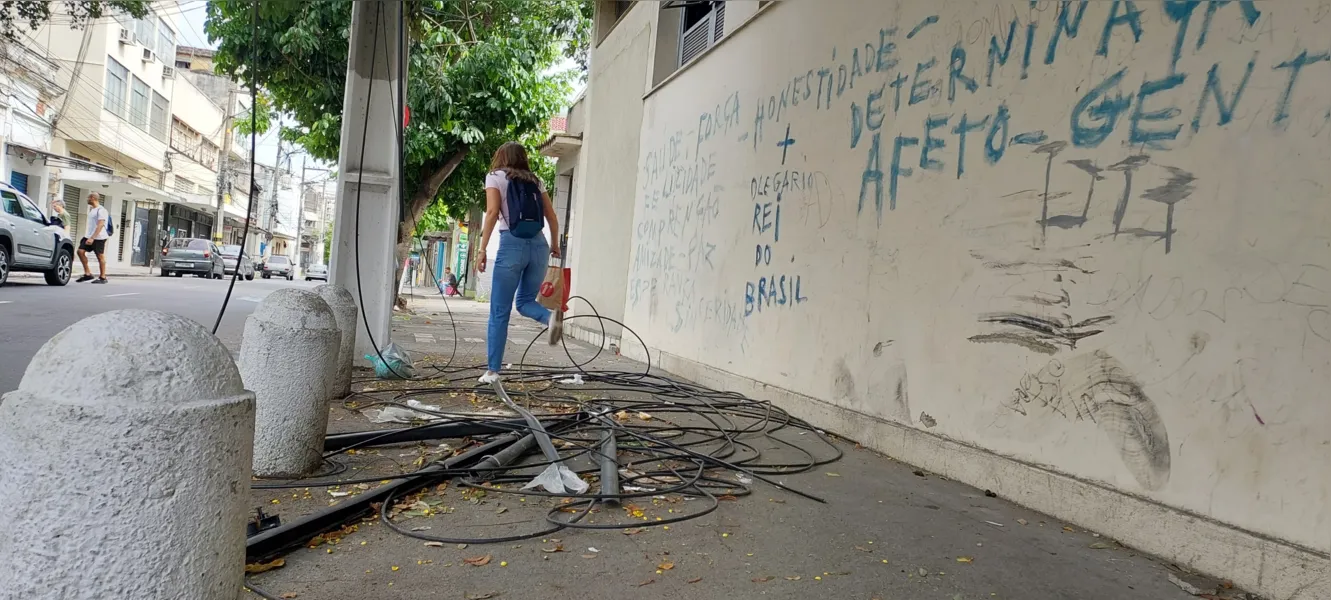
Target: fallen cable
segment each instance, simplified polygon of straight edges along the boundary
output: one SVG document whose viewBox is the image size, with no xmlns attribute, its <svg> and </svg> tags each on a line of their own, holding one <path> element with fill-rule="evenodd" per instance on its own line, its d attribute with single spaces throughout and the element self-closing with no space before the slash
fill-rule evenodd
<svg viewBox="0 0 1331 600">
<path fill-rule="evenodd" d="M 304 480 L 255 484 L 255 488 L 323 487 L 388 481 L 328 509 L 249 539 L 249 559 L 267 559 L 307 542 L 312 537 L 374 512 L 378 521 L 399 534 L 430 542 L 478 544 L 501 543 L 546 536 L 563 529 L 616 530 L 645 526 L 662 526 L 694 519 L 718 510 L 722 500 L 735 500 L 752 494 L 752 486 L 761 483 L 819 502 L 825 501 L 780 479 L 839 460 L 843 452 L 822 432 L 768 402 L 672 379 L 653 372 L 588 369 L 601 352 L 579 362 L 565 343 L 569 369 L 527 364 L 525 354 L 501 386 L 475 385 L 475 377 L 485 366 L 420 366 L 412 380 L 394 382 L 396 389 L 353 392 L 343 403 L 348 409 L 397 408 L 411 411 L 426 423 L 405 428 L 334 434 L 325 441 L 325 458 L 370 447 L 445 439 L 471 438 L 473 446 L 456 456 L 441 458 L 409 473 L 345 480 Z M 415 491 L 444 482 L 487 493 L 560 500 L 525 531 L 485 537 L 448 533 L 421 533 L 394 520 Z M 432 399 L 452 393 L 494 398 L 515 413 L 485 417 L 437 408 Z M 678 504 L 670 516 L 653 521 L 611 518 L 620 508 L 630 513 L 634 499 L 673 497 L 704 501 Z M 537 470 L 562 468 L 582 485 L 580 490 L 519 489 Z M 568 320 L 584 317 L 618 324 L 635 337 L 633 330 L 592 310 L 592 315 L 569 315 Z M 784 461 L 763 458 L 767 449 L 776 449 L 795 457 Z M 532 413 L 531 406 L 553 406 L 572 414 Z M 577 383 L 560 383 L 576 375 Z"/>
</svg>

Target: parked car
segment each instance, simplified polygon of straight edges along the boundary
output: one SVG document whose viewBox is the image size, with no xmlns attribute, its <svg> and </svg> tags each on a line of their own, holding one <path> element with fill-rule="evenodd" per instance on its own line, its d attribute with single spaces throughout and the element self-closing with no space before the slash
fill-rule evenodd
<svg viewBox="0 0 1331 600">
<path fill-rule="evenodd" d="M 180 277 L 187 273 L 209 278 L 220 279 L 224 277 L 225 269 L 222 253 L 210 240 L 199 238 L 174 238 L 164 247 L 160 275 L 164 277 L 171 275 Z"/>
<path fill-rule="evenodd" d="M 327 282 L 328 278 L 327 267 L 324 265 L 312 265 L 305 272 L 305 281 L 318 280 Z"/>
<path fill-rule="evenodd" d="M 252 261 L 247 260 L 249 257 L 243 253 L 241 246 L 237 245 L 223 245 L 220 248 L 223 259 L 224 269 L 224 275 L 231 275 L 235 273 L 238 265 L 240 265 L 240 276 L 246 280 L 253 280 L 255 273 Z"/>
<path fill-rule="evenodd" d="M 276 255 L 268 258 L 264 263 L 262 271 L 262 275 L 264 279 L 268 279 L 274 276 L 283 277 L 289 281 L 294 279 L 294 269 L 292 264 L 286 256 L 280 255 Z"/>
<path fill-rule="evenodd" d="M 0 285 L 4 285 L 11 271 L 42 272 L 48 285 L 63 286 L 69 282 L 73 263 L 74 243 L 63 227 L 50 221 L 26 195 L 9 185 L 0 183 Z"/>
</svg>

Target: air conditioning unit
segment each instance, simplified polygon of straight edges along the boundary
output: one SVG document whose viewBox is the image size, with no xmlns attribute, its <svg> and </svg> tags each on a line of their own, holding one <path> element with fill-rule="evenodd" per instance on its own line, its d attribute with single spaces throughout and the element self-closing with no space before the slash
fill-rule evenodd
<svg viewBox="0 0 1331 600">
<path fill-rule="evenodd" d="M 135 42 L 135 38 L 134 33 L 129 30 L 124 28 L 119 28 L 119 34 L 118 39 L 121 44 L 130 44 Z"/>
<path fill-rule="evenodd" d="M 174 79 L 176 75 L 176 71 L 175 67 L 171 66 L 164 66 L 162 74 L 163 78 L 168 79 Z"/>
<path fill-rule="evenodd" d="M 150 48 L 145 47 L 142 52 L 142 60 L 145 62 L 149 62 L 155 59 L 155 55 L 154 51 Z"/>
</svg>

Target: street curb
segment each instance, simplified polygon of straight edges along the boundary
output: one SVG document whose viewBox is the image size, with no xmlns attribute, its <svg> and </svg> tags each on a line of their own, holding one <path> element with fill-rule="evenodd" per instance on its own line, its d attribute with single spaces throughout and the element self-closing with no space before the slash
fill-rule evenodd
<svg viewBox="0 0 1331 600">
<path fill-rule="evenodd" d="M 155 277 L 155 274 L 140 274 L 136 273 L 118 274 L 113 273 L 108 275 L 108 280 L 123 278 L 140 278 Z M 34 273 L 22 272 L 20 273 L 10 273 L 10 279 L 41 279 L 45 276 L 39 273 Z M 77 274 L 71 276 L 71 283 L 77 278 Z"/>
</svg>

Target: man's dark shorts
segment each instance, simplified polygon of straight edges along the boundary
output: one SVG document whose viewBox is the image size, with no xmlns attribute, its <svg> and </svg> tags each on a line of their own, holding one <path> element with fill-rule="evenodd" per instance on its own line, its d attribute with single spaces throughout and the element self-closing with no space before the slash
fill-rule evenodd
<svg viewBox="0 0 1331 600">
<path fill-rule="evenodd" d="M 104 239 L 90 241 L 85 237 L 81 239 L 79 248 L 86 251 L 90 251 L 99 256 L 104 255 L 106 240 Z"/>
</svg>

